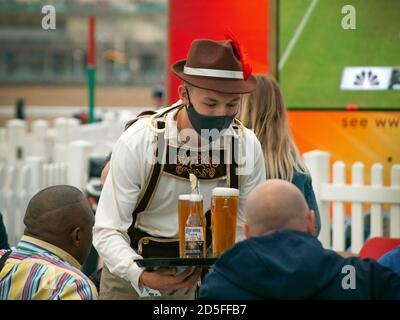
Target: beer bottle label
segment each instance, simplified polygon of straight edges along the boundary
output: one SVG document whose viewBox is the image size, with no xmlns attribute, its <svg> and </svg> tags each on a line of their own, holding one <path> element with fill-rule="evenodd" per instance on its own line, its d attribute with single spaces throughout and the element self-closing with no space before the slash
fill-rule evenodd
<svg viewBox="0 0 400 320">
<path fill-rule="evenodd" d="M 204 242 L 203 228 L 201 227 L 186 227 L 185 230 L 185 246 L 186 256 L 199 257 L 203 256 Z"/>
</svg>

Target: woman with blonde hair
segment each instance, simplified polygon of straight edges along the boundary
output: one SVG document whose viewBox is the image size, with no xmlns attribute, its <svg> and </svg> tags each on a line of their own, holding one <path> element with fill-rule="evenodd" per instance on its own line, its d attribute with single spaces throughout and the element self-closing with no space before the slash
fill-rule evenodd
<svg viewBox="0 0 400 320">
<path fill-rule="evenodd" d="M 290 181 L 300 189 L 303 193 L 310 209 L 314 211 L 315 215 L 315 235 L 317 236 L 320 231 L 320 216 L 314 193 L 312 186 L 311 177 L 305 165 L 293 140 L 287 121 L 287 111 L 284 102 L 283 97 L 278 84 L 275 80 L 267 76 L 257 76 L 258 85 L 257 89 L 250 94 L 242 97 L 238 119 L 247 127 L 253 130 L 260 142 L 263 149 L 265 161 L 267 179 L 280 179 Z"/>
</svg>

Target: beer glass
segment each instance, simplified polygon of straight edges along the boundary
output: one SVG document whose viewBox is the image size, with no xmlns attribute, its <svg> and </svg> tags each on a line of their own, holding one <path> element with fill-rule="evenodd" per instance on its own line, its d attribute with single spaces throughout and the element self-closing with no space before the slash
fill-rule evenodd
<svg viewBox="0 0 400 320">
<path fill-rule="evenodd" d="M 213 256 L 218 257 L 235 243 L 236 236 L 237 214 L 239 199 L 239 190 L 231 188 L 215 188 L 212 193 L 211 210 L 212 241 Z"/>
<path fill-rule="evenodd" d="M 203 228 L 203 236 L 205 241 L 205 220 L 203 210 L 203 199 L 202 195 L 196 194 L 183 194 L 179 195 L 178 202 L 178 212 L 179 234 L 179 249 L 181 258 L 186 258 L 186 248 L 185 229 L 189 216 L 191 212 L 198 213 L 200 218 L 201 227 Z M 204 244 L 204 254 L 205 252 L 205 243 Z"/>
</svg>

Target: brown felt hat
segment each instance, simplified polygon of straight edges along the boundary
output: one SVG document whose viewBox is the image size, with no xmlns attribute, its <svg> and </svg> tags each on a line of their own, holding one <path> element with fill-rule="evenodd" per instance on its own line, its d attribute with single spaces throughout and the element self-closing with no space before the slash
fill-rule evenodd
<svg viewBox="0 0 400 320">
<path fill-rule="evenodd" d="M 249 64 L 244 61 L 242 50 L 236 41 L 228 40 L 216 41 L 204 39 L 193 40 L 186 60 L 181 60 L 172 65 L 171 69 L 179 78 L 193 86 L 205 89 L 226 93 L 248 93 L 254 91 L 257 86 L 257 80 L 251 73 L 251 68 Z"/>
</svg>

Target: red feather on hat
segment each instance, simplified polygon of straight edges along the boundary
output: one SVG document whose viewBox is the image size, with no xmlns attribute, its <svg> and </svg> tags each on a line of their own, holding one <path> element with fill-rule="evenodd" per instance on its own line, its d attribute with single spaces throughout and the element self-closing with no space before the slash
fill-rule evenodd
<svg viewBox="0 0 400 320">
<path fill-rule="evenodd" d="M 241 62 L 244 80 L 247 80 L 251 74 L 252 73 L 252 69 L 251 65 L 247 62 L 247 57 L 248 59 L 247 53 L 244 49 L 240 44 L 236 37 L 233 35 L 234 34 L 230 32 L 224 35 L 227 37 L 225 38 L 232 41 L 232 45 L 238 56 Z"/>
</svg>

